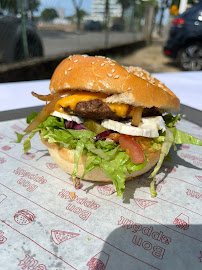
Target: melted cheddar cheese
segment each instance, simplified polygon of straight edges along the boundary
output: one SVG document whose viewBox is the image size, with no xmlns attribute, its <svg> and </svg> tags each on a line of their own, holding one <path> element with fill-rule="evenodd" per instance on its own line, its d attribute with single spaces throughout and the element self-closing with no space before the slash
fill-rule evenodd
<svg viewBox="0 0 202 270">
<path fill-rule="evenodd" d="M 55 110 L 60 112 L 64 113 L 64 109 L 62 108 L 69 107 L 72 109 L 70 110 L 74 110 L 76 106 L 79 102 L 86 102 L 92 100 L 98 99 L 102 100 L 106 98 L 107 96 L 106 94 L 100 93 L 91 93 L 87 92 L 85 93 L 81 92 L 73 95 L 62 98 L 57 102 L 55 106 Z M 110 103 L 106 103 L 115 114 L 123 118 L 126 117 L 127 114 L 129 110 L 129 105 L 125 104 L 121 104 L 113 103 L 115 104 Z"/>
</svg>

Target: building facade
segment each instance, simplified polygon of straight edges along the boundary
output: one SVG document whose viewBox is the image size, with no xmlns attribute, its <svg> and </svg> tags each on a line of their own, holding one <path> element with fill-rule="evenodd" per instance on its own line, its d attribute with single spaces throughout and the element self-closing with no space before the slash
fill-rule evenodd
<svg viewBox="0 0 202 270">
<path fill-rule="evenodd" d="M 103 22 L 104 20 L 105 8 L 106 0 L 93 0 L 92 3 L 92 10 L 90 15 L 90 19 L 97 21 L 99 21 Z M 111 18 L 116 17 L 121 17 L 122 12 L 122 8 L 120 4 L 117 4 L 117 0 L 109 0 L 109 10 L 110 16 Z"/>
</svg>

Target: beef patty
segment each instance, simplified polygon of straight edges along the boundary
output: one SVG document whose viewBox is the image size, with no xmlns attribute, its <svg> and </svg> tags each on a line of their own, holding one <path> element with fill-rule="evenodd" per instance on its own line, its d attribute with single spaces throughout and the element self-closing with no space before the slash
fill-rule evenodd
<svg viewBox="0 0 202 270">
<path fill-rule="evenodd" d="M 71 114 L 79 116 L 86 119 L 102 120 L 107 119 L 118 120 L 123 119 L 110 109 L 110 107 L 100 99 L 94 99 L 96 100 L 92 100 L 85 102 L 79 102 L 76 106 L 74 110 L 73 110 L 69 107 L 64 108 L 65 111 L 69 114 Z M 161 114 L 158 109 L 158 108 L 153 107 L 151 108 L 144 108 L 142 115 L 143 117 L 150 116 L 156 116 L 161 115 Z M 126 118 L 130 112 L 130 109 L 127 114 Z"/>
</svg>

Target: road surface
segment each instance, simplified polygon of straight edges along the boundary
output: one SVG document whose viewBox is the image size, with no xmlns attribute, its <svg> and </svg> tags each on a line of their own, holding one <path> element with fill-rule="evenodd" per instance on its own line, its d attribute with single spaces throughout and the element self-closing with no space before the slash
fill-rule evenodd
<svg viewBox="0 0 202 270">
<path fill-rule="evenodd" d="M 91 49 L 102 48 L 106 46 L 106 36 L 104 32 L 84 32 L 79 34 L 72 32 L 68 32 L 57 30 L 40 30 L 41 37 L 44 45 L 45 56 L 50 56 L 57 55 L 65 53 L 73 53 L 77 51 Z M 122 44 L 140 40 L 142 39 L 142 33 L 120 32 L 110 32 L 108 40 L 108 46 Z"/>
</svg>

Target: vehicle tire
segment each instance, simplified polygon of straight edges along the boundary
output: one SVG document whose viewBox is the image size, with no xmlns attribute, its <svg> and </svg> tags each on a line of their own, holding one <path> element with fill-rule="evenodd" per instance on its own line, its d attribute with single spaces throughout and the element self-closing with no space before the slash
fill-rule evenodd
<svg viewBox="0 0 202 270">
<path fill-rule="evenodd" d="M 177 58 L 177 61 L 179 65 L 183 70 L 190 71 L 195 71 L 202 70 L 202 43 L 194 43 L 188 45 L 179 51 Z"/>
<path fill-rule="evenodd" d="M 27 38 L 28 46 L 28 53 L 29 53 L 28 57 L 31 58 L 35 57 L 39 57 L 43 56 L 43 47 L 40 40 L 37 36 L 28 34 Z M 14 57 L 15 61 L 19 61 L 24 59 L 25 58 L 24 53 L 22 40 L 20 39 L 17 43 L 15 49 L 15 53 Z"/>
</svg>

